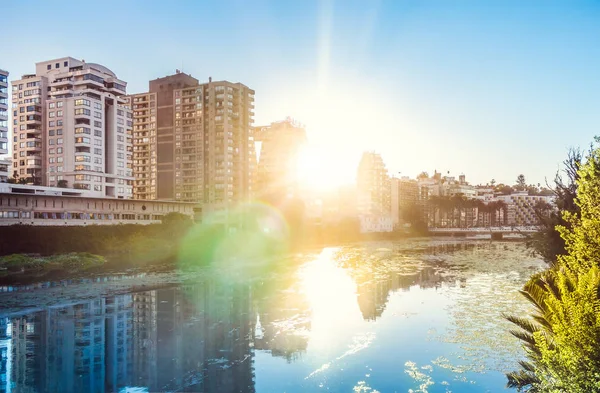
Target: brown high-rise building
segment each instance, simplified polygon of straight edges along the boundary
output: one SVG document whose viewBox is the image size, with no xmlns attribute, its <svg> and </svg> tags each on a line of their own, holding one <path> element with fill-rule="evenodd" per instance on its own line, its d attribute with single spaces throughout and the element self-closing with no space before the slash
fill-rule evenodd
<svg viewBox="0 0 600 393">
<path fill-rule="evenodd" d="M 302 125 L 289 118 L 283 121 L 272 123 L 268 126 L 256 127 L 254 131 L 254 137 L 256 141 L 261 143 L 260 155 L 256 175 L 256 189 L 258 196 L 268 199 L 293 196 L 298 197 L 299 191 L 298 161 L 301 150 L 307 143 L 306 131 Z"/>
<path fill-rule="evenodd" d="M 134 174 L 134 199 L 174 199 L 174 149 L 175 137 L 174 126 L 175 122 L 174 109 L 174 91 L 185 87 L 198 85 L 198 80 L 184 73 L 177 74 L 153 80 L 149 82 L 149 92 L 130 96 L 133 113 L 134 126 L 133 130 L 134 138 L 134 154 L 133 158 Z"/>
<path fill-rule="evenodd" d="M 224 81 L 200 83 L 189 75 L 178 72 L 173 75 L 150 81 L 149 92 L 131 96 L 134 115 L 134 174 L 135 178 L 134 197 L 141 199 L 172 199 L 181 201 L 202 203 L 205 211 L 225 209 L 249 199 L 251 188 L 251 170 L 253 154 L 251 130 L 253 121 L 254 91 L 242 84 Z"/>
</svg>

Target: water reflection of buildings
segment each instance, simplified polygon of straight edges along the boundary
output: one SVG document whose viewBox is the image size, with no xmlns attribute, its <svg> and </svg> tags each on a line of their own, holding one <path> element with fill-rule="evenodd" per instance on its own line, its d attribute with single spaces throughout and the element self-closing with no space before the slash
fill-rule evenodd
<svg viewBox="0 0 600 393">
<path fill-rule="evenodd" d="M 249 288 L 215 285 L 207 282 L 197 286 L 159 290 L 109 297 L 67 306 L 54 307 L 40 312 L 9 319 L 0 319 L 0 391 L 37 392 L 95 392 L 118 391 L 126 387 L 143 387 L 150 391 L 172 390 L 202 392 L 254 392 L 253 382 L 254 374 L 250 339 L 253 326 Z"/>
<path fill-rule="evenodd" d="M 255 350 L 268 350 L 273 356 L 285 358 L 289 363 L 297 360 L 308 347 L 308 333 L 311 328 L 311 313 L 310 306 L 306 298 L 293 289 L 285 286 L 285 281 L 273 283 L 277 288 L 270 288 L 270 293 L 262 299 L 256 299 L 257 315 L 257 330 L 254 341 Z"/>
<path fill-rule="evenodd" d="M 431 267 L 425 267 L 414 273 L 399 273 L 389 272 L 383 276 L 375 277 L 370 276 L 366 277 L 357 277 L 357 300 L 364 319 L 367 320 L 374 320 L 381 316 L 386 306 L 390 294 L 398 290 L 407 290 L 414 285 L 418 285 L 422 288 L 429 288 L 438 287 L 442 281 L 442 277 Z"/>
</svg>

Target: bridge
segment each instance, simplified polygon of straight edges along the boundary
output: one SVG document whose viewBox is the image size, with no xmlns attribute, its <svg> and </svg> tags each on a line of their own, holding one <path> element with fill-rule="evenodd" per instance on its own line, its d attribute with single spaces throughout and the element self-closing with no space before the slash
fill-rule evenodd
<svg viewBox="0 0 600 393">
<path fill-rule="evenodd" d="M 501 239 L 506 235 L 512 237 L 524 237 L 525 235 L 539 232 L 540 228 L 536 226 L 501 226 L 499 227 L 481 227 L 459 228 L 429 228 L 429 232 L 433 235 L 443 235 L 457 237 L 463 237 L 472 236 L 483 237 L 488 235 L 493 239 Z"/>
</svg>

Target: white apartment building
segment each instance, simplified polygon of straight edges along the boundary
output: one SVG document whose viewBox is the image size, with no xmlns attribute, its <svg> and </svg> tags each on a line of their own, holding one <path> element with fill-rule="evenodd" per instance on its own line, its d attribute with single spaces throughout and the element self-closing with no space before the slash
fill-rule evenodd
<svg viewBox="0 0 600 393">
<path fill-rule="evenodd" d="M 0 69 L 0 155 L 8 153 L 8 87 L 8 72 Z"/>
<path fill-rule="evenodd" d="M 132 198 L 132 112 L 126 105 L 126 82 L 118 79 L 114 72 L 104 66 L 68 57 L 36 63 L 36 74 L 23 75 L 22 79 L 12 81 L 13 115 L 13 170 L 16 177 L 26 179 L 29 184 L 65 187 L 91 191 L 95 197 Z"/>
<path fill-rule="evenodd" d="M 360 231 L 362 233 L 373 233 L 392 232 L 394 228 L 394 224 L 392 216 L 387 216 L 379 215 L 381 216 L 369 215 L 359 215 Z"/>
<path fill-rule="evenodd" d="M 537 204 L 542 203 L 553 204 L 554 196 L 548 196 L 530 195 L 526 192 L 520 192 L 509 195 L 499 195 L 494 199 L 503 201 L 507 204 L 508 210 L 507 220 L 509 225 L 524 226 L 537 225 L 538 221 L 537 217 L 535 213 L 535 208 Z"/>
</svg>

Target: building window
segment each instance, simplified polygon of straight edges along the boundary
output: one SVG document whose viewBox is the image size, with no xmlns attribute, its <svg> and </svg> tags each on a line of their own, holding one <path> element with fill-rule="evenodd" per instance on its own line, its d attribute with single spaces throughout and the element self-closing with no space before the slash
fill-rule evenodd
<svg viewBox="0 0 600 393">
<path fill-rule="evenodd" d="M 55 66 L 56 70 L 57 69 L 60 67 L 60 63 L 56 63 Z"/>
<path fill-rule="evenodd" d="M 48 64 L 47 66 L 47 70 L 51 70 L 51 64 Z"/>
<path fill-rule="evenodd" d="M 89 116 L 90 114 L 91 113 L 89 109 L 81 108 L 77 108 L 75 111 L 75 115 L 85 115 Z"/>
<path fill-rule="evenodd" d="M 57 103 L 57 108 L 59 108 L 63 107 L 63 103 L 64 102 L 60 101 L 58 102 Z"/>
<path fill-rule="evenodd" d="M 68 61 L 65 61 L 64 63 L 64 67 L 68 67 Z"/>
</svg>

